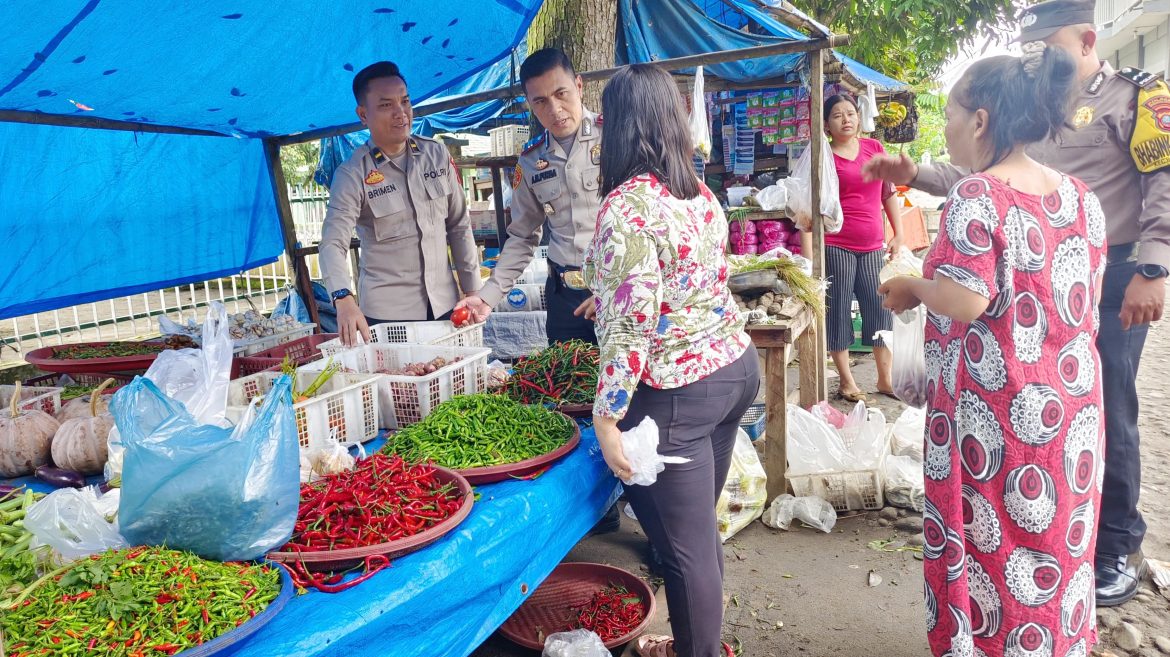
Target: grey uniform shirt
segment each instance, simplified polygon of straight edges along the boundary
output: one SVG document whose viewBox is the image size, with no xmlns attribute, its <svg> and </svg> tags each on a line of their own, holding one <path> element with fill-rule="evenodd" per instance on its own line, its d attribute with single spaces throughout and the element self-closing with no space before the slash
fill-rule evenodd
<svg viewBox="0 0 1170 657">
<path fill-rule="evenodd" d="M 360 307 L 367 316 L 387 320 L 425 320 L 429 307 L 436 317 L 450 311 L 461 297 L 448 263 L 449 244 L 461 288 L 466 294 L 477 290 L 480 282 L 478 256 L 465 204 L 464 195 L 446 147 L 437 141 L 412 135 L 399 165 L 370 142 L 359 148 L 335 173 L 319 248 L 321 265 L 329 292 L 349 287 L 349 247 L 354 228 L 361 242 L 360 277 L 357 293 Z"/>
<path fill-rule="evenodd" d="M 1086 81 L 1072 106 L 1071 128 L 1066 128 L 1055 139 L 1031 145 L 1027 149 L 1028 154 L 1041 163 L 1082 180 L 1098 197 L 1106 217 L 1108 245 L 1116 246 L 1140 242 L 1138 261 L 1170 267 L 1170 167 L 1145 175 L 1138 171 L 1128 147 L 1134 126 L 1138 88 L 1118 75 L 1107 61 L 1097 73 Z M 946 196 L 952 186 L 970 172 L 950 164 L 923 165 L 912 185 L 931 194 Z"/>
<path fill-rule="evenodd" d="M 547 218 L 550 230 L 549 259 L 564 267 L 582 267 L 584 250 L 593 239 L 600 205 L 598 194 L 600 171 L 601 118 L 586 109 L 569 153 L 546 131 L 518 157 L 518 182 L 513 193 L 511 210 L 512 218 L 506 241 L 491 277 L 480 291 L 481 298 L 493 308 L 513 286 L 516 280 L 532 260 L 542 235 L 542 225 Z"/>
</svg>

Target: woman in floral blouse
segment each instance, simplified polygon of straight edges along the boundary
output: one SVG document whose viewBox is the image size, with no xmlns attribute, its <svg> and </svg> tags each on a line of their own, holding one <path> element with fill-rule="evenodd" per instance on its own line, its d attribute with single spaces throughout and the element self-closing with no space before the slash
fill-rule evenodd
<svg viewBox="0 0 1170 657">
<path fill-rule="evenodd" d="M 586 252 L 586 277 L 597 300 L 597 326 L 601 358 L 594 424 L 607 464 L 619 478 L 630 478 L 630 465 L 623 453 L 619 436 L 650 416 L 659 427 L 660 454 L 688 458 L 688 462 L 668 467 L 651 486 L 627 486 L 626 493 L 643 528 L 662 556 L 673 637 L 643 636 L 636 647 L 644 657 L 714 657 L 732 653 L 721 641 L 723 557 L 714 508 L 727 476 L 739 421 L 756 396 L 761 381 L 757 354 L 744 330 L 744 322 L 727 287 L 728 267 L 725 252 L 729 224 L 711 192 L 696 178 L 691 161 L 693 147 L 679 93 L 669 74 L 653 65 L 641 64 L 627 67 L 607 85 L 602 98 L 606 127 L 601 146 L 601 191 L 603 199 L 594 240 Z"/>
</svg>

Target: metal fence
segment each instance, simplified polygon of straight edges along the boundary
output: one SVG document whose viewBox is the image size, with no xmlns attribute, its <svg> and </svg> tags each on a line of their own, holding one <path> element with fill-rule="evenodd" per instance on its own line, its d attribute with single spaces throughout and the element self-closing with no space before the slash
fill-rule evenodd
<svg viewBox="0 0 1170 657">
<path fill-rule="evenodd" d="M 41 347 L 81 341 L 138 339 L 158 334 L 158 316 L 164 315 L 177 322 L 202 321 L 207 306 L 214 301 L 222 301 L 230 312 L 242 312 L 253 307 L 266 313 L 274 307 L 292 281 L 287 254 L 283 254 L 277 262 L 230 277 L 211 280 L 9 319 L 0 324 L 0 367 L 23 363 L 25 353 Z M 319 241 L 328 198 L 327 188 L 313 184 L 306 187 L 290 185 L 289 194 L 298 240 L 304 245 Z M 316 255 L 307 259 L 311 277 L 320 278 L 320 271 Z"/>
</svg>

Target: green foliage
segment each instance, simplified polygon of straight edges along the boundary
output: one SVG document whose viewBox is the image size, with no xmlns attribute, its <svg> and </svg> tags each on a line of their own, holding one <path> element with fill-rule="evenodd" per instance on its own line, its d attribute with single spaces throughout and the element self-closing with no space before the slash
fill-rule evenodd
<svg viewBox="0 0 1170 657">
<path fill-rule="evenodd" d="M 299 184 L 303 185 L 311 181 L 318 162 L 319 152 L 319 141 L 312 141 L 281 147 L 281 162 L 284 175 L 288 184 L 295 185 Z"/>
<path fill-rule="evenodd" d="M 794 0 L 794 4 L 836 32 L 852 35 L 850 45 L 842 49 L 847 54 L 895 78 L 910 82 L 924 82 L 937 74 L 948 59 L 973 43 L 976 36 L 1005 36 L 1016 4 L 1013 0 L 973 0 L 965 3 L 949 0 Z"/>
<path fill-rule="evenodd" d="M 913 85 L 912 89 L 915 93 L 915 103 L 919 117 L 919 134 L 916 140 L 908 144 L 883 144 L 889 153 L 904 152 L 917 162 L 921 161 L 924 154 L 929 152 L 934 160 L 938 160 L 946 150 L 944 131 L 946 122 L 944 112 L 947 96 L 928 85 Z"/>
</svg>

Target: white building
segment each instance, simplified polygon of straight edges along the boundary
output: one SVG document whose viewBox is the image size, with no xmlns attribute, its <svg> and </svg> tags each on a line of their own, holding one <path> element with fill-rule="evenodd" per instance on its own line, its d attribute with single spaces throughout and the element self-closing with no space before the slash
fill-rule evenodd
<svg viewBox="0 0 1170 657">
<path fill-rule="evenodd" d="M 1170 0 L 1098 0 L 1096 6 L 1096 20 L 1098 36 L 1098 51 L 1101 57 L 1108 60 L 1117 68 L 1131 66 L 1153 73 L 1160 73 L 1170 79 Z"/>
</svg>

